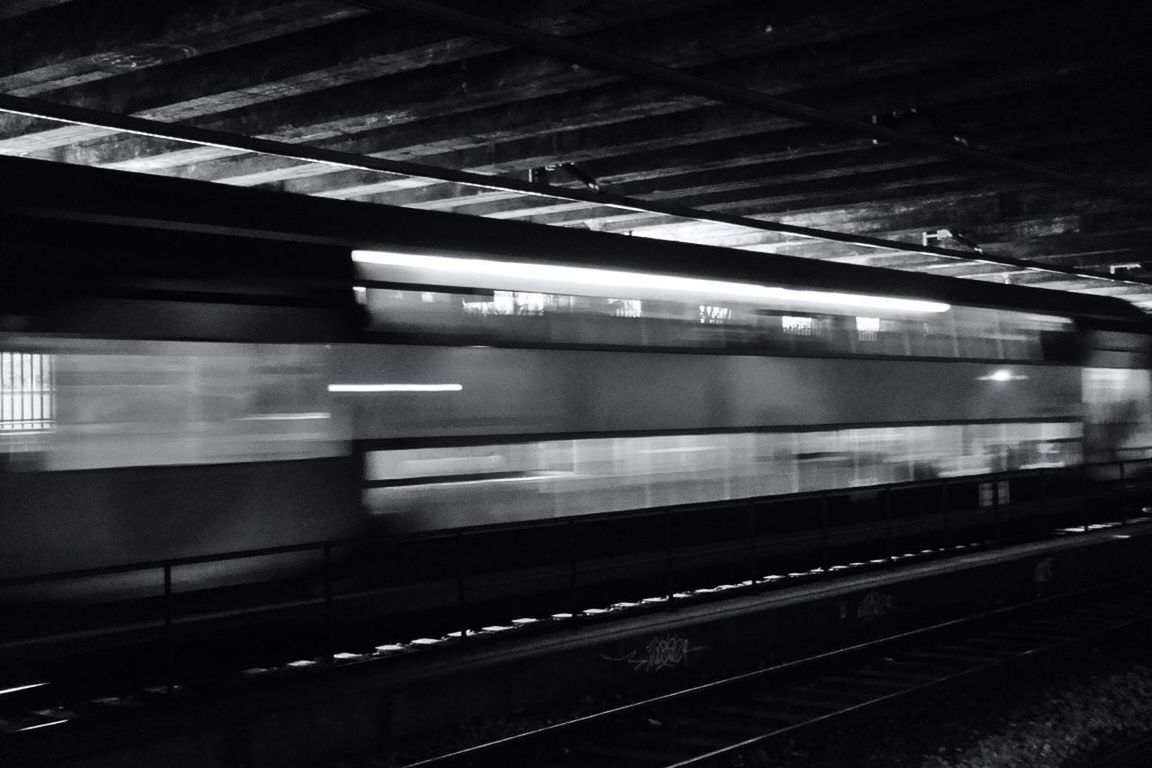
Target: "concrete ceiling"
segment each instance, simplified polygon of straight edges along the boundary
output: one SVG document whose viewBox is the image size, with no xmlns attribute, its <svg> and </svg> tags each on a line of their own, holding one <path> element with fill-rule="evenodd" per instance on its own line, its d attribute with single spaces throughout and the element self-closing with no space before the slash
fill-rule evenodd
<svg viewBox="0 0 1152 768">
<path fill-rule="evenodd" d="M 468 0 L 438 6 L 414 0 L 10 0 L 0 5 L 0 153 L 313 195 L 712 244 L 768 252 L 1119 296 L 1152 307 L 1152 134 L 1144 117 L 1152 90 L 1152 11 L 1137 3 L 889 0 L 849 3 L 653 0 Z"/>
</svg>

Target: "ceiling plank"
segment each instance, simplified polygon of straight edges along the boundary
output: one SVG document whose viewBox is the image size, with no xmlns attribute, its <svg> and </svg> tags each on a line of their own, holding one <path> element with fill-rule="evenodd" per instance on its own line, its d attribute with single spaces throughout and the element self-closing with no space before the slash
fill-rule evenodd
<svg viewBox="0 0 1152 768">
<path fill-rule="evenodd" d="M 73 0 L 8 0 L 2 5 L 0 5 L 0 19 L 7 19 L 64 4 Z"/>
<path fill-rule="evenodd" d="M 127 3 L 120 0 L 74 0 L 39 13 L 24 15 L 0 28 L 0 91 L 19 96 L 30 96 L 51 89 L 77 84 L 276 36 L 283 33 L 364 15 L 364 10 L 326 0 L 216 0 L 208 10 L 199 0 L 168 0 L 151 3 Z"/>
</svg>

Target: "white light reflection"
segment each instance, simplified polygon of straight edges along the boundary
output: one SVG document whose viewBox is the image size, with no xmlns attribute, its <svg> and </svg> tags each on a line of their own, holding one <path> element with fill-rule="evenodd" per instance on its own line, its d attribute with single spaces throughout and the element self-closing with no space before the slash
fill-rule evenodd
<svg viewBox="0 0 1152 768">
<path fill-rule="evenodd" d="M 506 289 L 522 287 L 525 281 L 535 280 L 567 285 L 573 293 L 581 294 L 604 289 L 614 296 L 620 295 L 622 289 L 633 289 L 646 292 L 657 290 L 690 294 L 706 294 L 800 304 L 914 313 L 940 313 L 951 309 L 947 303 L 884 296 L 805 290 L 668 275 L 529 263 L 406 254 L 380 251 L 355 250 L 352 254 L 352 260 L 358 263 L 433 271 L 453 277 L 453 284 L 475 287 L 498 287 L 482 284 L 495 277 L 502 281 L 499 287 Z"/>
<path fill-rule="evenodd" d="M 370 393 L 393 392 L 457 392 L 463 389 L 462 384 L 394 384 L 328 384 L 328 391 L 334 393 Z"/>
<path fill-rule="evenodd" d="M 1004 382 L 1026 380 L 1029 378 L 1027 375 L 1015 373 L 1009 369 L 1000 369 L 984 376 L 977 377 L 977 381 L 985 381 Z"/>
<path fill-rule="evenodd" d="M 51 721 L 34 725 L 18 728 L 17 731 L 20 732 L 30 731 L 43 728 L 65 724 L 69 722 L 67 719 L 61 719 L 59 720 Z"/>
<path fill-rule="evenodd" d="M 38 683 L 22 685 L 3 689 L 0 689 L 0 695 L 4 695 L 43 687 L 48 685 L 47 681 Z"/>
<path fill-rule="evenodd" d="M 304 412 L 302 413 L 269 413 L 252 415 L 238 418 L 237 421 L 284 421 L 307 420 L 322 420 L 331 418 L 331 414 L 324 412 Z"/>
</svg>

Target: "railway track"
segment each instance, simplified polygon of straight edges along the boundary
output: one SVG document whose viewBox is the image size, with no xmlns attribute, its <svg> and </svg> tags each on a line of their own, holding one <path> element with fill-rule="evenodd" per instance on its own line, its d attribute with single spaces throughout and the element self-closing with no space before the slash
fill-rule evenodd
<svg viewBox="0 0 1152 768">
<path fill-rule="evenodd" d="M 74 725 L 118 720 L 182 702 L 207 699 L 222 692 L 264 681 L 296 679 L 338 666 L 401 658 L 439 645 L 489 641 L 505 630 L 531 633 L 636 613 L 643 613 L 776 587 L 793 586 L 834 573 L 845 574 L 882 569 L 899 563 L 928 562 L 957 551 L 927 551 L 821 569 L 819 574 L 793 573 L 743 585 L 679 593 L 652 602 L 624 603 L 605 609 L 534 619 L 520 619 L 506 625 L 490 626 L 468 633 L 459 632 L 436 640 L 424 638 L 405 644 L 380 645 L 369 633 L 362 637 L 341 634 L 341 646 L 374 650 L 330 655 L 296 655 L 261 647 L 263 654 L 273 654 L 281 663 L 249 668 L 218 662 L 201 677 L 180 678 L 180 682 L 153 676 L 136 679 L 125 674 L 135 670 L 117 666 L 109 667 L 79 658 L 78 680 L 28 674 L 0 683 L 0 744 L 68 730 Z M 595 758 L 599 745 L 611 743 L 595 735 L 598 744 L 584 750 L 575 739 L 570 746 L 568 735 L 607 727 L 612 739 L 629 716 L 640 718 L 636 749 L 628 744 L 619 745 L 619 755 L 633 754 L 640 765 L 675 763 L 648 762 L 646 748 L 661 758 L 693 758 L 710 749 L 719 750 L 775 730 L 782 732 L 823 716 L 842 709 L 848 711 L 872 698 L 854 694 L 830 699 L 826 686 L 810 692 L 800 692 L 776 704 L 793 704 L 777 722 L 750 724 L 747 712 L 722 712 L 724 722 L 715 722 L 708 713 L 692 713 L 688 718 L 664 715 L 664 710 L 698 696 L 719 695 L 719 687 L 708 686 L 645 703 L 629 707 L 513 739 L 510 745 L 493 745 L 492 758 L 482 749 L 443 759 L 454 765 L 500 764 L 504 748 L 520 753 L 526 741 L 540 746 L 540 753 L 566 756 L 558 765 L 580 765 L 576 757 L 586 752 Z M 847 664 L 870 646 L 861 646 L 832 654 L 827 659 Z M 776 668 L 777 677 L 802 673 L 803 661 Z M 900 636 L 910 643 L 924 632 L 945 631 L 952 623 Z M 141 666 L 146 670 L 164 663 L 163 656 L 143 659 Z M 1118 524 L 1084 526 L 1080 533 L 1089 534 L 1091 528 L 1111 528 Z M 124 680 L 111 686 L 107 681 L 109 675 L 120 675 Z M 555 747 L 547 746 L 554 734 L 564 734 Z M 968 543 L 958 549 L 970 553 L 975 545 Z M 613 745 L 611 765 L 620 762 Z M 762 674 L 736 679 L 734 685 Z M 861 688 L 844 684 L 843 691 Z M 537 754 L 535 745 L 528 754 Z"/>
<path fill-rule="evenodd" d="M 1144 768 L 1152 763 L 1152 735 L 1128 736 L 1123 734 L 1106 740 L 1084 758 L 1067 763 L 1068 768 Z"/>
<path fill-rule="evenodd" d="M 1152 621 L 1152 590 L 1122 591 L 1112 588 L 1041 600 L 949 621 L 661 696 L 412 764 L 407 768 L 454 768 L 515 765 L 550 768 L 614 765 L 623 768 L 702 768 L 706 766 L 757 765 L 790 737 L 809 736 L 853 716 L 864 716 L 885 705 L 945 686 L 974 681 Z"/>
</svg>

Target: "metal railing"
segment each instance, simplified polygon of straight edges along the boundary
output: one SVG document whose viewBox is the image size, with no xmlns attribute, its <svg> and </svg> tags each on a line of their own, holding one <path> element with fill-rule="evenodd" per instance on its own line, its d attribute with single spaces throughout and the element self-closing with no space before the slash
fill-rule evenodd
<svg viewBox="0 0 1152 768">
<path fill-rule="evenodd" d="M 434 606 L 453 616 L 460 629 L 500 619 L 481 610 L 485 604 L 501 604 L 496 598 L 484 599 L 483 585 L 516 584 L 523 594 L 533 595 L 532 580 L 553 585 L 543 591 L 564 592 L 573 612 L 594 588 L 639 574 L 652 581 L 658 573 L 670 603 L 682 579 L 711 562 L 727 569 L 739 568 L 753 583 L 767 561 L 781 553 L 800 552 L 827 568 L 830 552 L 849 544 L 880 545 L 889 557 L 906 532 L 949 537 L 963 533 L 968 541 L 997 542 L 1012 522 L 1043 520 L 1050 529 L 1046 513 L 1057 500 L 1064 503 L 1063 520 L 1088 520 L 1087 502 L 1117 499 L 1133 491 L 1132 482 L 1147 477 L 1152 488 L 1152 459 L 1143 458 L 1061 468 L 1036 469 L 746 499 L 525 522 L 515 522 L 406 535 L 377 535 L 0 578 L 0 610 L 19 611 L 30 602 L 60 600 L 52 588 L 63 584 L 82 591 L 84 581 L 133 576 L 133 603 L 142 608 L 143 618 L 115 626 L 50 632 L 0 641 L 0 666 L 13 659 L 95 642 L 107 637 L 165 644 L 165 678 L 170 689 L 180 677 L 177 649 L 182 633 L 212 623 L 308 613 L 324 627 L 326 660 L 335 658 L 339 604 L 362 599 L 372 602 L 385 593 L 434 588 L 442 603 Z M 199 591 L 177 589 L 183 569 L 227 563 L 238 567 L 256 558 L 290 557 L 295 566 L 312 563 L 307 586 L 282 599 L 231 609 L 214 606 L 196 611 L 181 611 L 177 598 Z M 421 552 L 448 549 L 451 561 L 413 579 L 347 590 L 341 586 L 341 565 L 352 552 L 402 552 L 409 549 Z M 539 531 L 561 531 L 567 544 L 564 556 L 530 568 L 500 570 L 478 568 L 472 551 L 501 538 Z M 591 526 L 619 526 L 639 523 L 652 534 L 639 548 L 590 552 L 580 546 L 580 531 Z M 721 537 L 713 542 L 686 542 L 677 537 L 677 524 L 723 510 L 743 519 L 744 535 Z M 763 525 L 788 504 L 820 515 L 813 525 L 786 531 Z M 905 510 L 899 506 L 910 499 L 929 509 Z M 837 510 L 860 518 L 838 525 Z M 4 595 L 21 594 L 19 599 L 4 601 Z"/>
</svg>

